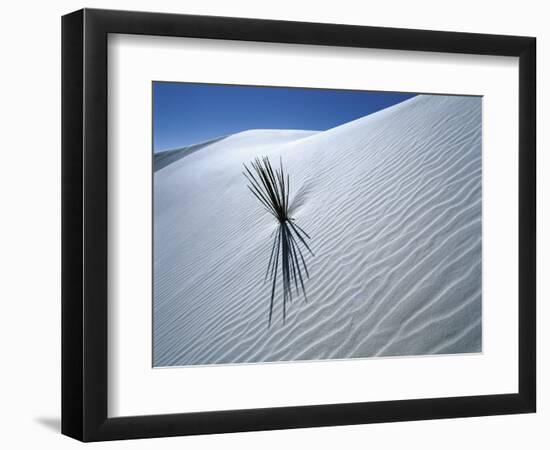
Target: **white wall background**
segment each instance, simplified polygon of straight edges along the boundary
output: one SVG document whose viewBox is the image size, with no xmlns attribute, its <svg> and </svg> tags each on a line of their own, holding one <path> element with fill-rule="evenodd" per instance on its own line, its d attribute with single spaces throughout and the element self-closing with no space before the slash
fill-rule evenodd
<svg viewBox="0 0 550 450">
<path fill-rule="evenodd" d="M 550 220 L 548 208 L 543 208 L 543 200 L 550 197 L 550 183 L 542 181 L 550 172 L 550 157 L 541 150 L 550 138 L 543 110 L 550 102 L 546 76 L 550 69 L 550 30 L 545 2 L 535 0 L 442 2 L 429 0 L 360 2 L 349 0 L 334 2 L 283 0 L 268 2 L 241 0 L 207 0 L 179 2 L 164 0 L 117 0 L 88 2 L 59 1 L 51 2 L 26 1 L 4 3 L 0 19 L 1 77 L 0 114 L 2 151 L 1 156 L 0 195 L 3 215 L 0 224 L 0 270 L 2 282 L 0 324 L 1 367 L 0 376 L 0 446 L 7 449 L 30 448 L 73 448 L 83 445 L 59 434 L 60 402 L 60 16 L 83 6 L 101 8 L 151 10 L 167 12 L 248 17 L 507 34 L 529 35 L 538 37 L 539 259 L 539 345 L 539 412 L 534 415 L 524 415 L 294 430 L 134 441 L 95 444 L 93 448 L 176 448 L 211 449 L 220 447 L 245 449 L 260 448 L 405 448 L 413 449 L 516 448 L 545 449 L 550 447 L 550 390 L 544 382 L 550 375 L 550 357 L 548 353 L 550 311 L 543 299 L 550 277 L 550 270 L 545 263 L 550 250 L 543 228 Z"/>
</svg>

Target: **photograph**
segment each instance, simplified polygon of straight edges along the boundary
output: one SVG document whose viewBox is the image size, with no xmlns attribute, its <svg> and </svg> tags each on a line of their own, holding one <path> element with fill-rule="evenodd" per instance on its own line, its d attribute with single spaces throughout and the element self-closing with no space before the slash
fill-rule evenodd
<svg viewBox="0 0 550 450">
<path fill-rule="evenodd" d="M 507 4 L 466 0 L 452 8 L 432 0 L 381 2 L 252 2 L 248 0 L 154 1 L 100 0 L 44 2 L 6 2 L 2 25 L 4 106 L 3 241 L 2 418 L 0 449 L 81 450 L 83 443 L 96 443 L 93 449 L 322 450 L 368 448 L 389 450 L 548 449 L 550 389 L 540 389 L 540 380 L 550 373 L 550 326 L 550 307 L 540 310 L 541 292 L 550 291 L 550 242 L 543 234 L 550 223 L 550 182 L 550 151 L 540 151 L 550 140 L 550 126 L 536 126 L 542 108 L 550 111 L 550 89 L 543 73 L 550 73 L 550 28 L 543 3 L 532 0 Z"/>
<path fill-rule="evenodd" d="M 165 367 L 337 360 L 368 358 L 469 354 L 482 353 L 482 96 L 428 93 L 195 83 L 156 80 L 152 82 L 152 135 L 153 218 L 152 367 Z"/>
</svg>

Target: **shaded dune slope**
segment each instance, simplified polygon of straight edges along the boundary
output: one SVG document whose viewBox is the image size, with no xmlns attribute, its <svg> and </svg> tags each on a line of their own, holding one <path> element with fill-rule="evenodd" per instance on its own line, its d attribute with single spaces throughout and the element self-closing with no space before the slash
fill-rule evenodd
<svg viewBox="0 0 550 450">
<path fill-rule="evenodd" d="M 417 96 L 398 105 L 327 131 L 253 130 L 226 137 L 154 172 L 154 290 L 153 357 L 155 366 L 478 352 L 481 346 L 481 99 L 471 97 Z M 276 224 L 248 191 L 241 166 L 259 155 L 266 155 L 276 162 L 281 155 L 290 177 L 291 213 L 310 236 L 315 257 L 307 258 L 311 278 L 307 283 L 308 303 L 297 297 L 288 308 L 286 324 L 282 324 L 282 289 L 278 288 L 271 327 L 267 326 L 270 291 L 264 277 L 272 244 L 271 236 Z"/>
<path fill-rule="evenodd" d="M 153 156 L 153 170 L 157 171 L 170 164 L 177 161 L 182 158 L 191 154 L 194 152 L 221 140 L 225 138 L 225 136 L 220 137 L 203 142 L 179 148 L 178 149 L 168 150 L 156 153 Z"/>
</svg>

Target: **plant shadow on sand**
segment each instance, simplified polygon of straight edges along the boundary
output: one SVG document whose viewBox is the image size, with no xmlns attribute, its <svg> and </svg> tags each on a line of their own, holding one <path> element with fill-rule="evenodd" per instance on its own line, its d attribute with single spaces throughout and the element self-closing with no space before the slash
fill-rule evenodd
<svg viewBox="0 0 550 450">
<path fill-rule="evenodd" d="M 266 210 L 277 220 L 278 226 L 272 235 L 273 239 L 269 261 L 264 281 L 271 280 L 271 291 L 268 326 L 271 326 L 274 302 L 279 266 L 281 270 L 281 276 L 283 287 L 283 324 L 286 319 L 287 303 L 292 302 L 293 295 L 298 296 L 302 293 L 306 302 L 308 302 L 303 278 L 309 278 L 309 273 L 301 245 L 313 256 L 315 255 L 306 241 L 312 238 L 297 224 L 294 218 L 290 216 L 289 197 L 290 176 L 285 173 L 281 159 L 279 168 L 274 170 L 268 157 L 257 158 L 250 163 L 252 170 L 243 164 L 245 170 L 243 174 L 250 183 L 247 187 Z"/>
</svg>

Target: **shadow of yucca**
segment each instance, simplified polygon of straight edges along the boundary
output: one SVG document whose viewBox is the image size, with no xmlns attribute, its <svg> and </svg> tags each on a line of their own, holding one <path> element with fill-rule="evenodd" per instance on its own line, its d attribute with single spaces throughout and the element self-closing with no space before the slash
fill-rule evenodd
<svg viewBox="0 0 550 450">
<path fill-rule="evenodd" d="M 271 280 L 271 294 L 269 314 L 269 326 L 271 325 L 274 299 L 279 266 L 281 267 L 281 275 L 283 286 L 283 324 L 286 319 L 287 302 L 291 302 L 293 298 L 293 288 L 297 296 L 302 292 L 307 303 L 307 298 L 302 270 L 305 274 L 305 278 L 309 278 L 309 274 L 304 256 L 300 247 L 302 244 L 312 256 L 314 254 L 305 240 L 311 237 L 289 215 L 289 175 L 285 175 L 281 157 L 279 169 L 273 170 L 269 157 L 256 158 L 251 164 L 252 171 L 243 163 L 245 170 L 244 175 L 249 182 L 248 188 L 257 199 L 270 214 L 274 216 L 278 223 L 278 227 L 273 234 L 274 238 L 265 278 Z"/>
</svg>

